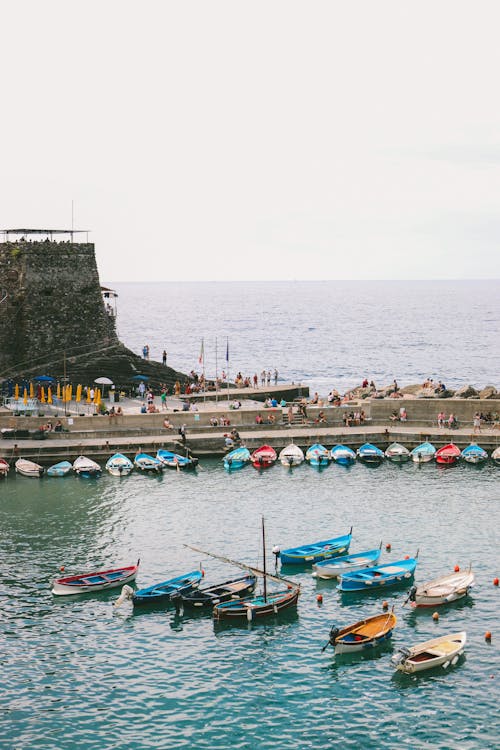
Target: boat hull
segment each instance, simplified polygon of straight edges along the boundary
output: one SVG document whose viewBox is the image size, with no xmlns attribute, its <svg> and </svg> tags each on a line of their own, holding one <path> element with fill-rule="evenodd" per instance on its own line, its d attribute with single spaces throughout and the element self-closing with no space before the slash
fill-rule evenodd
<svg viewBox="0 0 500 750">
<path fill-rule="evenodd" d="M 375 566 L 371 568 L 354 573 L 341 575 L 338 590 L 344 592 L 355 592 L 372 590 L 377 590 L 406 583 L 413 577 L 417 563 L 417 559 L 408 559 L 380 566 Z"/>
<path fill-rule="evenodd" d="M 343 536 L 328 540 L 316 542 L 312 544 L 280 551 L 280 559 L 282 565 L 297 565 L 311 564 L 347 553 L 350 545 L 352 536 L 350 534 Z"/>
<path fill-rule="evenodd" d="M 236 601 L 230 601 L 216 605 L 213 609 L 213 616 L 215 620 L 233 620 L 238 621 L 245 620 L 252 621 L 264 617 L 276 615 L 281 611 L 297 605 L 300 589 L 297 587 L 285 591 L 273 592 L 267 595 L 266 600 L 262 596 Z"/>
<path fill-rule="evenodd" d="M 392 665 L 399 671 L 408 674 L 413 674 L 440 666 L 445 668 L 456 663 L 464 650 L 466 642 L 466 632 L 460 632 L 427 641 L 395 654 L 391 660 Z"/>
<path fill-rule="evenodd" d="M 350 654 L 372 649 L 387 642 L 391 637 L 397 621 L 396 616 L 391 612 L 387 614 L 376 615 L 354 624 L 339 631 L 336 636 L 331 639 L 335 654 Z"/>
</svg>

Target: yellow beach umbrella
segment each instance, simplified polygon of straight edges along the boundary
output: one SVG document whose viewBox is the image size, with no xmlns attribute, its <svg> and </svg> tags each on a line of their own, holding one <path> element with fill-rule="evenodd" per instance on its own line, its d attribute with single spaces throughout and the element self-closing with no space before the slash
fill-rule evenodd
<svg viewBox="0 0 500 750">
<path fill-rule="evenodd" d="M 94 402 L 96 406 L 99 406 L 101 402 L 101 392 L 99 388 L 97 388 L 95 393 L 95 397 Z"/>
<path fill-rule="evenodd" d="M 61 387 L 59 381 L 57 384 L 57 391 L 56 393 L 57 399 L 61 399 Z"/>
<path fill-rule="evenodd" d="M 78 384 L 76 391 L 75 401 L 78 402 L 82 401 L 81 400 L 82 392 L 82 385 L 80 384 Z"/>
<path fill-rule="evenodd" d="M 14 397 L 17 401 L 19 398 L 19 386 L 16 382 L 14 392 Z"/>
<path fill-rule="evenodd" d="M 25 405 L 27 404 L 28 400 L 28 392 L 26 386 L 23 391 L 23 401 Z"/>
<path fill-rule="evenodd" d="M 52 390 L 50 386 L 48 386 L 47 395 L 47 403 L 51 404 L 53 403 L 52 394 Z"/>
<path fill-rule="evenodd" d="M 66 387 L 66 401 L 70 402 L 72 399 L 72 385 L 68 384 Z"/>
<path fill-rule="evenodd" d="M 91 403 L 90 390 L 91 389 L 87 387 L 87 392 L 86 403 Z"/>
<path fill-rule="evenodd" d="M 29 388 L 29 396 L 30 398 L 34 398 L 34 386 L 32 381 L 30 381 Z"/>
<path fill-rule="evenodd" d="M 40 398 L 40 402 L 42 403 L 46 403 L 45 392 L 45 390 L 43 386 L 41 388 Z"/>
</svg>

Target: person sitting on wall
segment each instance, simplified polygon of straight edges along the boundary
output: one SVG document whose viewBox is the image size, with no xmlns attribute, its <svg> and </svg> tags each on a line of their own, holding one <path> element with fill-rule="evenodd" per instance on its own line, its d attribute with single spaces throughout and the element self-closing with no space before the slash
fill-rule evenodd
<svg viewBox="0 0 500 750">
<path fill-rule="evenodd" d="M 144 402 L 141 404 L 140 413 L 142 414 L 146 414 L 147 412 L 147 408 L 145 403 Z"/>
<path fill-rule="evenodd" d="M 394 410 L 390 416 L 391 421 L 397 421 L 399 420 L 399 416 L 397 412 L 397 411 Z"/>
<path fill-rule="evenodd" d="M 263 423 L 263 419 L 260 413 L 256 416 L 255 420 L 256 424 L 261 424 Z"/>
<path fill-rule="evenodd" d="M 173 429 L 173 425 L 169 422 L 168 416 L 167 418 L 166 416 L 163 422 L 163 427 L 170 430 Z"/>
<path fill-rule="evenodd" d="M 274 414 L 269 414 L 267 418 L 267 423 L 270 424 L 275 424 L 275 418 Z"/>
<path fill-rule="evenodd" d="M 360 425 L 363 425 L 365 423 L 366 417 L 365 411 L 362 409 L 359 414 L 359 421 Z"/>
<path fill-rule="evenodd" d="M 400 413 L 399 418 L 401 422 L 407 421 L 408 418 L 406 410 L 403 406 L 400 410 Z"/>
<path fill-rule="evenodd" d="M 118 406 L 115 412 L 116 416 L 123 416 L 123 411 L 121 406 Z"/>
<path fill-rule="evenodd" d="M 54 432 L 62 432 L 63 428 L 61 420 L 58 419 L 54 427 Z"/>
<path fill-rule="evenodd" d="M 209 421 L 210 425 L 216 427 L 218 426 L 218 420 L 216 416 L 212 416 Z"/>
</svg>

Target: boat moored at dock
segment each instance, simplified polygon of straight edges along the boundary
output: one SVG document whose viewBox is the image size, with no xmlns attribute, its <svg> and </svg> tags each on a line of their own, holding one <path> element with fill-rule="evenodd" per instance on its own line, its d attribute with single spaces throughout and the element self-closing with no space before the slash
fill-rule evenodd
<svg viewBox="0 0 500 750">
<path fill-rule="evenodd" d="M 436 451 L 435 458 L 436 462 L 441 465 L 452 465 L 456 464 L 459 460 L 461 456 L 461 451 L 455 444 L 451 443 L 440 448 Z"/>
<path fill-rule="evenodd" d="M 224 468 L 228 471 L 232 471 L 240 469 L 249 464 L 250 460 L 250 452 L 247 448 L 242 446 L 230 451 L 223 459 Z"/>
<path fill-rule="evenodd" d="M 127 476 L 133 469 L 133 462 L 127 457 L 120 453 L 116 453 L 108 459 L 105 466 L 106 470 L 113 476 Z"/>
<path fill-rule="evenodd" d="M 424 463 L 432 461 L 434 459 L 436 452 L 436 448 L 432 443 L 428 442 L 423 442 L 411 450 L 410 454 L 413 462 L 418 463 Z"/>
<path fill-rule="evenodd" d="M 328 466 L 330 462 L 331 458 L 330 452 L 321 444 L 316 443 L 311 446 L 307 449 L 305 456 L 305 460 L 312 466 L 317 467 L 321 467 Z"/>
<path fill-rule="evenodd" d="M 40 465 L 35 462 L 25 459 L 19 458 L 15 463 L 15 471 L 20 474 L 26 477 L 37 478 L 41 477 L 44 473 L 44 468 Z"/>
<path fill-rule="evenodd" d="M 488 456 L 487 452 L 477 444 L 472 443 L 461 451 L 461 457 L 465 462 L 477 465 L 482 464 L 487 460 Z"/>
<path fill-rule="evenodd" d="M 85 456 L 79 456 L 73 463 L 73 469 L 76 474 L 81 477 L 86 478 L 100 477 L 102 472 L 101 466 L 96 462 Z"/>
<path fill-rule="evenodd" d="M 410 460 L 410 451 L 404 446 L 401 443 L 393 442 L 385 451 L 386 458 L 395 463 L 404 463 Z"/>
<path fill-rule="evenodd" d="M 338 464 L 347 466 L 353 464 L 356 459 L 356 452 L 347 446 L 339 444 L 332 448 L 330 452 L 332 460 Z"/>
<path fill-rule="evenodd" d="M 370 443 L 364 443 L 357 451 L 357 455 L 358 459 L 365 463 L 369 464 L 378 465 L 384 460 L 384 452 L 376 446 Z"/>
<path fill-rule="evenodd" d="M 290 467 L 300 465 L 304 460 L 304 454 L 301 448 L 293 443 L 291 443 L 284 448 L 283 448 L 279 454 L 278 458 L 281 464 L 286 467 Z"/>
<path fill-rule="evenodd" d="M 48 468 L 46 473 L 48 477 L 63 477 L 67 476 L 73 472 L 73 465 L 68 461 L 62 461 L 53 465 Z"/>
</svg>

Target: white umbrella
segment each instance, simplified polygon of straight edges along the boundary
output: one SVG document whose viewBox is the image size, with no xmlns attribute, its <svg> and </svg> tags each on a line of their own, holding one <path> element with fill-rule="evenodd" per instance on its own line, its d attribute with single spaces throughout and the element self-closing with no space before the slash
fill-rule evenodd
<svg viewBox="0 0 500 750">
<path fill-rule="evenodd" d="M 113 381 L 112 380 L 108 378 L 103 376 L 103 377 L 96 378 L 94 381 L 95 384 L 99 384 L 103 386 L 103 396 L 104 394 L 104 386 L 109 385 L 107 386 L 111 386 L 113 385 Z"/>
</svg>

